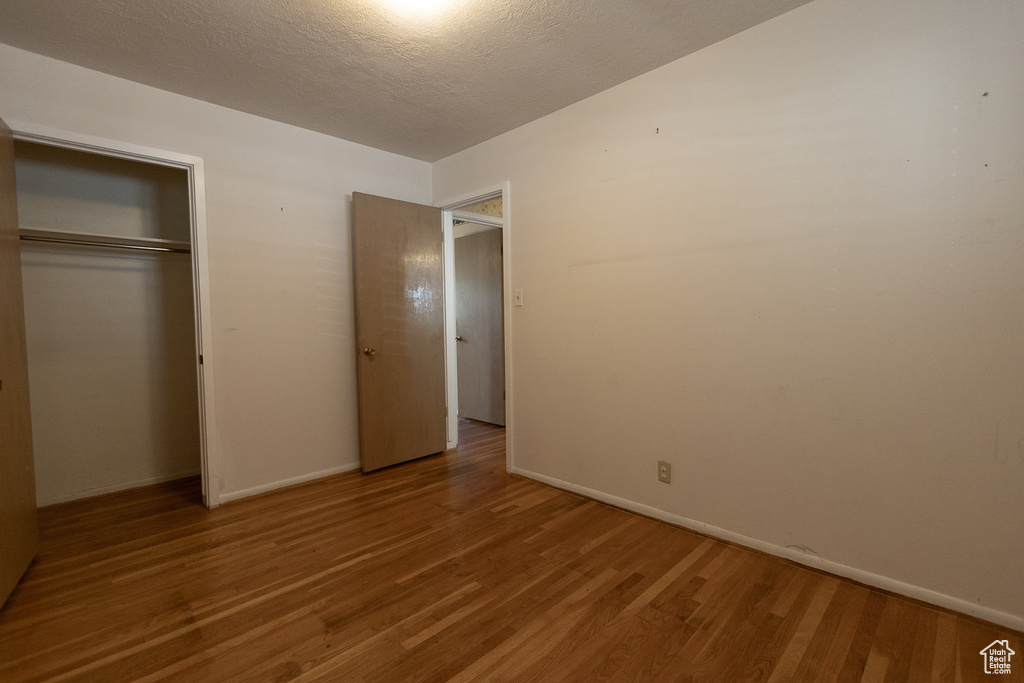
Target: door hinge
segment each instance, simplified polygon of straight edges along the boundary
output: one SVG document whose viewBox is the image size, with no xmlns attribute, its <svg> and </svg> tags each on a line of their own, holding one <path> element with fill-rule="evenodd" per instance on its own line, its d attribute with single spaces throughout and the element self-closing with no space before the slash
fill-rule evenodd
<svg viewBox="0 0 1024 683">
<path fill-rule="evenodd" d="M 201 354 L 200 353 L 198 359 L 199 365 L 203 365 L 203 355 Z"/>
</svg>

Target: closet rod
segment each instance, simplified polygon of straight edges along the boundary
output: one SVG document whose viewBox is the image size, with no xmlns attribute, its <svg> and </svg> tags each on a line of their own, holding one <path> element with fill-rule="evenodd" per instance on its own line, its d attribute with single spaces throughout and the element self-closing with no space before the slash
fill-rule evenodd
<svg viewBox="0 0 1024 683">
<path fill-rule="evenodd" d="M 102 235 L 89 235 L 54 231 L 21 229 L 19 236 L 21 240 L 60 244 L 132 250 L 172 253 L 191 253 L 190 245 L 183 242 L 174 242 L 169 240 L 147 239 L 136 239 Z"/>
</svg>

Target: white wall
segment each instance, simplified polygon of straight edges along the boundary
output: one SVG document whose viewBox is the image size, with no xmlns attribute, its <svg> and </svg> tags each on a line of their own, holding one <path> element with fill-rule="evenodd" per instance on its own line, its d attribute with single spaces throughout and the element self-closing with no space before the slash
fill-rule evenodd
<svg viewBox="0 0 1024 683">
<path fill-rule="evenodd" d="M 37 502 L 43 505 L 199 474 L 201 458 L 196 373 L 192 270 L 189 255 L 130 252 L 25 242 L 21 249 Z M 15 145 L 19 222 L 21 227 L 189 241 L 188 181 L 186 171 L 17 141 Z"/>
<path fill-rule="evenodd" d="M 217 426 L 209 438 L 217 440 L 221 455 L 219 480 L 211 483 L 225 500 L 285 483 L 358 466 L 358 446 L 348 197 L 355 190 L 429 204 L 431 168 L 428 164 L 168 93 L 0 45 L 0 116 L 15 126 L 20 121 L 204 158 L 213 327 L 212 365 L 215 372 Z"/>
<path fill-rule="evenodd" d="M 524 289 L 525 307 L 512 309 L 514 467 L 522 472 L 880 585 L 1015 626 L 1024 627 L 1024 226 L 1024 4 L 1013 0 L 818 0 L 777 19 L 434 165 L 434 197 L 440 200 L 508 180 L 511 188 L 512 287 Z M 656 482 L 657 459 L 673 463 L 673 484 Z"/>
</svg>

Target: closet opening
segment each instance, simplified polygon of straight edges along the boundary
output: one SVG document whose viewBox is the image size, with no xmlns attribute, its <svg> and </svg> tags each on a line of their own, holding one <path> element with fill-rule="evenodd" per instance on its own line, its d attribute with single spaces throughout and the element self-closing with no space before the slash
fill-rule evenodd
<svg viewBox="0 0 1024 683">
<path fill-rule="evenodd" d="M 193 478 L 196 504 L 217 505 L 209 494 L 199 284 L 200 267 L 196 246 L 196 178 L 190 166 L 100 151 L 16 134 L 15 161 L 37 502 L 42 506 L 173 480 Z"/>
</svg>

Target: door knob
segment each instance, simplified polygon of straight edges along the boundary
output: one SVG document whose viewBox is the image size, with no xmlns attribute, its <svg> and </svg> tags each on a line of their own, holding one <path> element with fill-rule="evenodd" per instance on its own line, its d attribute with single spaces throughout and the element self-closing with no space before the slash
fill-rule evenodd
<svg viewBox="0 0 1024 683">
<path fill-rule="evenodd" d="M 374 349 L 370 347 L 366 347 L 363 349 L 363 353 L 369 357 L 373 357 L 375 354 L 375 349 Z"/>
<path fill-rule="evenodd" d="M 465 339 L 461 336 L 456 336 L 455 341 L 458 342 L 463 342 L 464 340 Z"/>
</svg>

